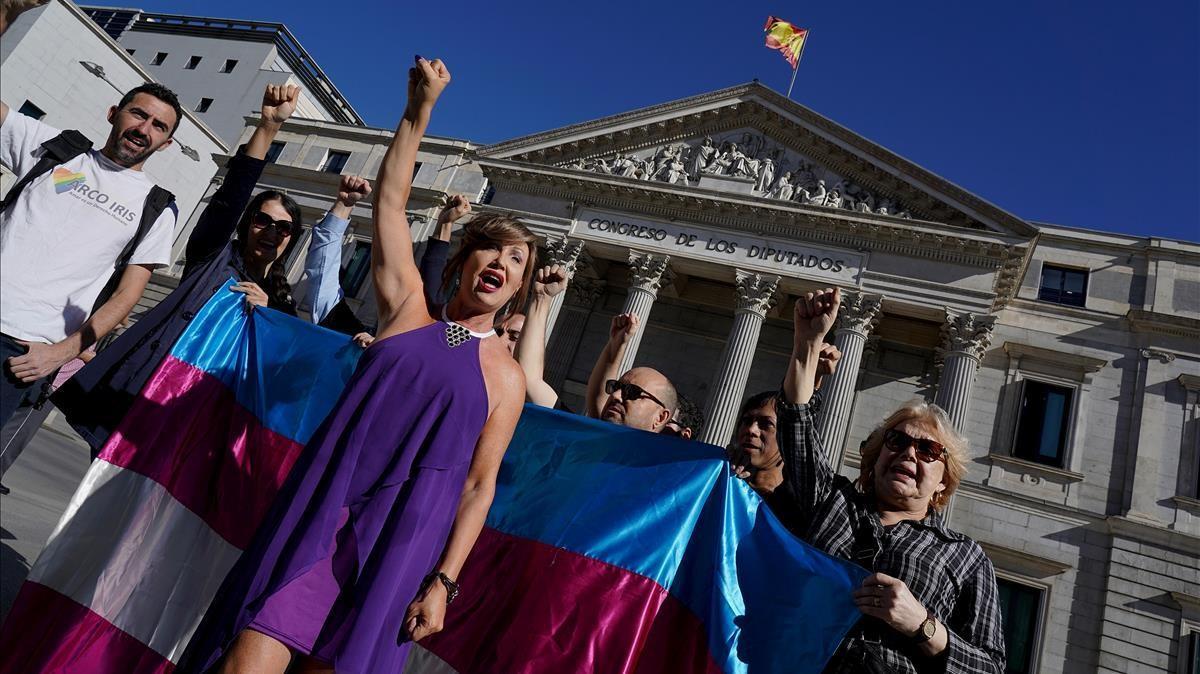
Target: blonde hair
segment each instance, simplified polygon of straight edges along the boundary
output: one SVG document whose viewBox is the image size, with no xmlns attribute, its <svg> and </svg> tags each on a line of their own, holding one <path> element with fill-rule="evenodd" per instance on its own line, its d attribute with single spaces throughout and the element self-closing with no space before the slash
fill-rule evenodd
<svg viewBox="0 0 1200 674">
<path fill-rule="evenodd" d="M 942 481 L 946 489 L 931 496 L 930 506 L 941 512 L 967 472 L 966 455 L 967 439 L 956 429 L 945 411 L 936 405 L 917 398 L 892 413 L 881 425 L 874 429 L 865 442 L 861 452 L 860 475 L 856 483 L 862 492 L 869 495 L 874 495 L 874 470 L 884 443 L 883 436 L 887 431 L 907 422 L 914 422 L 929 432 L 945 449 L 944 462 L 946 466 Z"/>
<path fill-rule="evenodd" d="M 460 247 L 447 263 L 442 279 L 442 287 L 444 291 L 454 287 L 470 254 L 489 245 L 525 244 L 529 251 L 520 287 L 496 318 L 498 323 L 512 314 L 522 312 L 532 285 L 532 279 L 537 263 L 537 238 L 525 224 L 515 218 L 501 214 L 482 214 L 475 217 L 464 226 Z"/>
</svg>

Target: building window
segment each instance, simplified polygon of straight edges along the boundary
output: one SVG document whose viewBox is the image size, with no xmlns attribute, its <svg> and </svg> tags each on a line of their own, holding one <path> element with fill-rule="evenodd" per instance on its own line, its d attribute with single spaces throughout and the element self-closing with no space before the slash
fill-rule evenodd
<svg viewBox="0 0 1200 674">
<path fill-rule="evenodd" d="M 1026 674 L 1033 671 L 1034 658 L 1037 642 L 1042 595 L 1041 590 L 1002 578 L 997 578 L 997 583 L 1007 657 L 1007 665 L 1006 674 Z"/>
<path fill-rule="evenodd" d="M 340 276 L 340 284 L 348 298 L 356 298 L 360 292 L 370 269 L 370 261 L 371 243 L 366 241 L 356 241 L 354 251 L 349 257 L 349 261 L 342 270 Z"/>
<path fill-rule="evenodd" d="M 1084 270 L 1067 268 L 1050 265 L 1043 265 L 1038 296 L 1038 300 L 1071 306 L 1081 307 L 1085 306 L 1086 297 L 1087 277 L 1088 272 Z"/>
<path fill-rule="evenodd" d="M 19 108 L 19 113 L 36 120 L 40 120 L 44 117 L 46 113 L 36 105 L 27 99 Z"/>
<path fill-rule="evenodd" d="M 196 108 L 196 112 L 203 113 L 207 112 L 213 103 L 213 99 L 209 98 L 201 98 L 199 103 Z"/>
<path fill-rule="evenodd" d="M 287 143 L 280 141 L 273 141 L 270 145 L 266 154 L 265 158 L 265 162 L 272 163 L 276 162 L 279 156 Z"/>
<path fill-rule="evenodd" d="M 162 65 L 169 54 L 162 52 L 158 52 L 151 61 L 150 65 L 157 66 Z"/>
<path fill-rule="evenodd" d="M 231 73 L 237 65 L 238 61 L 237 59 L 226 59 L 224 64 L 220 71 L 222 73 Z"/>
<path fill-rule="evenodd" d="M 1183 671 L 1187 674 L 1200 674 L 1200 632 L 1191 632 L 1185 636 L 1184 643 L 1184 650 L 1186 654 L 1186 664 Z"/>
<path fill-rule="evenodd" d="M 340 174 L 345 166 L 350 155 L 346 152 L 334 151 L 330 151 L 327 155 L 321 167 L 320 171 L 331 173 Z"/>
<path fill-rule="evenodd" d="M 192 70 L 196 69 L 203 57 L 200 56 L 191 56 L 185 65 L 185 69 Z"/>
<path fill-rule="evenodd" d="M 1060 468 L 1065 467 L 1065 451 L 1069 430 L 1072 409 L 1073 389 L 1026 378 L 1023 385 L 1014 452 L 1016 457 Z"/>
</svg>

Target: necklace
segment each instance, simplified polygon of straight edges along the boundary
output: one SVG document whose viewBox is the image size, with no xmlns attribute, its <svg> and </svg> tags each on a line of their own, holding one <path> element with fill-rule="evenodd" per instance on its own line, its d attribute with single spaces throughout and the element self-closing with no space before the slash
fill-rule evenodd
<svg viewBox="0 0 1200 674">
<path fill-rule="evenodd" d="M 441 315 L 443 322 L 447 324 L 445 330 L 445 336 L 448 346 L 453 349 L 469 341 L 472 337 L 481 340 L 494 335 L 494 330 L 485 332 L 475 332 L 456 322 L 451 320 L 448 316 L 447 311 L 445 306 L 442 307 Z"/>
</svg>

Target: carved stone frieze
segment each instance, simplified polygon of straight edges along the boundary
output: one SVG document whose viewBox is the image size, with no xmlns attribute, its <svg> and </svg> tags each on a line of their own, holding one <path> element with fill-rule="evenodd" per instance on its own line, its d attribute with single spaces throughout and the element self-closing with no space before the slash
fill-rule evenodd
<svg viewBox="0 0 1200 674">
<path fill-rule="evenodd" d="M 745 179 L 752 195 L 798 204 L 908 218 L 910 213 L 894 200 L 877 194 L 847 178 L 817 164 L 807 157 L 779 144 L 758 131 L 739 129 L 689 142 L 670 142 L 661 145 L 586 159 L 580 157 L 557 165 L 567 168 L 645 181 L 654 181 L 672 184 L 721 188 L 722 182 L 705 180 L 706 175 Z"/>
</svg>

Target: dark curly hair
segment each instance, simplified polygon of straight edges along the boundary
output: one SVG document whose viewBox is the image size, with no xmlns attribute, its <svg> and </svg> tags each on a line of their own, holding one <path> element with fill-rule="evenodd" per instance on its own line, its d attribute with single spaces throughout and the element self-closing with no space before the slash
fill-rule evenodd
<svg viewBox="0 0 1200 674">
<path fill-rule="evenodd" d="M 682 394 L 678 394 L 677 399 L 677 405 L 678 411 L 676 420 L 681 427 L 691 429 L 693 433 L 693 437 L 698 437 L 703 429 L 705 422 L 705 418 L 703 413 L 697 405 L 689 398 Z"/>
</svg>

